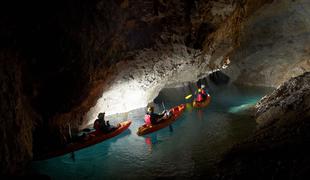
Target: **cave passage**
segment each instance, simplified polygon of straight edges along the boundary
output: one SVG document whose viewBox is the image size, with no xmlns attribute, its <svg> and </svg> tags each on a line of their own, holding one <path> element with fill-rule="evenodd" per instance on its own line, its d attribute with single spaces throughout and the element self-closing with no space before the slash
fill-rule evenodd
<svg viewBox="0 0 310 180">
<path fill-rule="evenodd" d="M 185 100 L 186 94 L 190 93 L 190 89 L 195 89 L 194 84 L 186 87 L 163 89 L 155 100 L 155 112 L 161 112 L 163 109 L 162 102 L 166 108 L 170 108 L 181 103 L 187 102 L 185 112 L 171 127 L 167 127 L 148 135 L 142 136 L 137 136 L 136 132 L 139 126 L 143 125 L 143 119 L 145 112 L 145 107 L 122 114 L 108 116 L 107 120 L 113 120 L 113 124 L 128 119 L 134 120 L 132 124 L 128 130 L 119 136 L 87 148 L 75 152 L 73 157 L 69 154 L 43 161 L 33 162 L 32 167 L 33 171 L 48 175 L 54 179 L 98 179 L 151 177 L 155 178 L 166 177 L 196 177 L 206 176 L 212 172 L 212 166 L 222 153 L 226 150 L 234 143 L 247 137 L 255 128 L 255 121 L 250 119 L 247 107 L 254 104 L 263 96 L 272 90 L 269 88 L 245 87 L 233 86 L 209 86 L 209 91 L 212 97 L 212 102 L 207 108 L 201 109 L 194 109 L 191 105 L 191 99 Z"/>
</svg>

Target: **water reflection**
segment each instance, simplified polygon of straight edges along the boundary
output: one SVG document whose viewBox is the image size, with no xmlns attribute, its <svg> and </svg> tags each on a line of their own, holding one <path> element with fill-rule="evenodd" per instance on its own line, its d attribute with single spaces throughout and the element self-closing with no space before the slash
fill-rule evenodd
<svg viewBox="0 0 310 180">
<path fill-rule="evenodd" d="M 146 144 L 148 148 L 148 152 L 151 153 L 152 153 L 154 146 L 155 146 L 161 142 L 164 142 L 165 140 L 166 139 L 161 137 L 161 139 L 158 138 L 158 133 L 156 132 L 142 136 L 145 140 L 145 144 Z M 163 128 L 165 132 L 166 131 L 169 132 L 171 137 L 174 130 L 173 125 L 169 125 L 168 128 Z"/>
<path fill-rule="evenodd" d="M 155 133 L 152 134 L 145 137 L 145 142 L 148 147 L 149 154 L 150 153 L 152 153 L 153 147 L 155 145 L 158 143 L 157 136 L 157 134 Z"/>
</svg>

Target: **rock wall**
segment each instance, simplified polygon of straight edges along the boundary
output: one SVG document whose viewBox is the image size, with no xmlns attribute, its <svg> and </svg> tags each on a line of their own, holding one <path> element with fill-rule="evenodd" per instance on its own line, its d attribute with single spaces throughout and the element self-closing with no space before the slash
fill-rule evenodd
<svg viewBox="0 0 310 180">
<path fill-rule="evenodd" d="M 233 24 L 235 18 L 242 7 L 240 3 L 229 1 L 195 1 L 192 3 L 179 1 L 178 3 L 172 1 L 169 3 L 160 4 L 167 8 L 159 12 L 158 16 L 150 15 L 152 20 L 167 19 L 170 23 L 167 27 L 165 24 L 163 29 L 159 34 L 155 44 L 152 48 L 135 51 L 134 55 L 130 61 L 122 62 L 115 67 L 115 71 L 119 72 L 113 79 L 114 82 L 110 83 L 97 103 L 87 114 L 85 121 L 88 125 L 93 122 L 100 111 L 106 111 L 107 115 L 119 112 L 125 112 L 140 107 L 144 107 L 156 97 L 161 89 L 168 85 L 192 81 L 192 82 L 212 72 L 226 67 L 227 62 L 225 58 L 227 51 L 221 51 L 221 56 L 216 58 L 214 53 L 204 50 L 209 48 L 210 44 L 205 43 L 206 39 L 210 42 L 215 41 L 216 37 L 222 35 L 217 31 L 223 31 L 222 24 L 232 24 L 228 27 L 238 27 L 239 24 Z M 185 11 L 176 11 L 172 10 L 172 6 L 178 5 L 178 10 L 182 9 Z M 260 6 L 268 1 L 261 1 Z M 177 16 L 180 22 L 175 22 Z M 256 9 L 252 7 L 253 13 Z M 215 42 L 219 44 L 224 44 L 221 42 Z M 232 47 L 236 44 L 231 43 Z M 219 49 L 217 46 L 213 48 Z"/>
<path fill-rule="evenodd" d="M 255 133 L 245 141 L 234 146 L 224 157 L 218 168 L 219 173 L 216 179 L 270 179 L 271 177 L 274 179 L 309 179 L 310 175 L 309 173 L 310 167 L 309 168 L 310 159 L 308 154 L 310 145 L 310 96 L 310 73 L 307 72 L 284 83 L 271 94 L 263 98 L 256 106 L 257 113 L 256 115 L 259 126 Z"/>
<path fill-rule="evenodd" d="M 309 102 L 310 84 L 310 72 L 307 72 L 298 77 L 292 78 L 277 88 L 274 92 L 267 96 L 266 96 L 259 101 L 256 106 L 256 120 L 260 128 L 261 127 L 266 127 L 273 123 L 280 120 L 276 117 L 282 117 L 284 121 L 291 119 L 303 119 L 309 116 L 310 100 Z"/>
<path fill-rule="evenodd" d="M 24 95 L 24 90 L 22 85 L 24 72 L 23 71 L 23 65 L 19 61 L 19 55 L 14 52 L 7 51 L 5 53 L 0 51 L 0 79 L 1 83 L 0 96 L 1 101 L 0 108 L 0 133 L 1 131 L 0 140 L 1 144 L 0 153 L 0 174 L 5 175 L 22 171 L 27 162 L 32 159 L 32 144 L 33 142 L 32 133 L 35 123 L 32 119 L 37 119 L 36 115 L 31 108 L 28 99 Z"/>
<path fill-rule="evenodd" d="M 188 48 L 182 44 L 178 45 L 176 44 L 172 46 L 160 46 L 161 50 L 155 51 L 151 49 L 145 50 L 138 52 L 133 61 L 124 61 L 117 64 L 114 71 L 118 71 L 118 73 L 109 84 L 105 90 L 101 98 L 97 102 L 96 106 L 92 107 L 86 116 L 87 120 L 84 122 L 93 123 L 100 111 L 105 111 L 107 115 L 124 112 L 138 108 L 144 107 L 155 99 L 159 93 L 165 86 L 176 85 L 185 82 L 193 82 L 202 77 L 207 75 L 214 70 L 208 66 L 209 64 L 209 56 L 198 55 L 199 51 Z M 222 62 L 217 62 L 217 68 L 221 68 L 223 66 Z"/>
<path fill-rule="evenodd" d="M 242 84 L 256 85 L 276 87 L 291 78 L 302 74 L 306 72 L 310 71 L 310 13 L 310 2 L 306 0 L 297 0 L 293 1 L 289 0 L 281 0 L 266 4 L 258 11 L 251 16 L 245 19 L 238 37 L 239 47 L 235 49 L 230 57 L 231 63 L 230 68 L 228 68 L 223 72 L 231 77 L 232 81 Z"/>
</svg>

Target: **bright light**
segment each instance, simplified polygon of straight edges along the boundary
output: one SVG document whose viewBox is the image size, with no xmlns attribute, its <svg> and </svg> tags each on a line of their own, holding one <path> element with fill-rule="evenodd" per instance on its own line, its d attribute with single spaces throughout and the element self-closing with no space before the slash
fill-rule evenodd
<svg viewBox="0 0 310 180">
<path fill-rule="evenodd" d="M 236 106 L 229 108 L 228 112 L 232 113 L 236 113 L 244 111 L 248 109 L 255 104 L 251 103 L 248 103 L 250 104 L 244 104 L 237 106 Z"/>
<path fill-rule="evenodd" d="M 141 88 L 140 87 L 137 82 L 133 80 L 131 81 L 125 82 L 115 85 L 111 88 L 105 92 L 103 93 L 102 97 L 98 100 L 96 105 L 90 109 L 86 116 L 88 121 L 88 124 L 92 124 L 95 120 L 96 119 L 99 112 L 105 112 L 106 116 L 119 113 L 127 112 L 131 110 L 139 108 L 144 107 L 147 105 L 147 101 L 148 97 L 146 96 L 145 91 Z"/>
</svg>

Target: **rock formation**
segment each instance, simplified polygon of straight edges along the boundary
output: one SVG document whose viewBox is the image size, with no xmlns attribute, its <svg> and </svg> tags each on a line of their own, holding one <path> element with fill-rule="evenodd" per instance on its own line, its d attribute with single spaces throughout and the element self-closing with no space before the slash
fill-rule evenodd
<svg viewBox="0 0 310 180">
<path fill-rule="evenodd" d="M 239 40 L 239 47 L 234 50 L 233 56 L 230 56 L 231 63 L 230 68 L 224 70 L 225 73 L 231 77 L 232 81 L 243 84 L 267 86 L 276 87 L 291 78 L 302 74 L 306 72 L 310 71 L 310 61 L 309 57 L 310 53 L 310 27 L 309 14 L 310 2 L 306 0 L 298 0 L 294 1 L 285 0 L 281 1 L 276 1 L 266 4 L 245 20 L 240 31 Z"/>
<path fill-rule="evenodd" d="M 310 159 L 308 154 L 310 145 L 310 135 L 309 131 L 310 125 L 310 73 L 307 72 L 286 82 L 279 87 L 271 94 L 263 98 L 256 106 L 257 113 L 256 118 L 258 124 L 258 128 L 253 135 L 249 137 L 246 141 L 234 146 L 226 155 L 218 168 L 219 172 L 217 179 L 270 179 L 271 177 L 274 179 L 307 179 L 310 177 L 309 170 Z"/>
<path fill-rule="evenodd" d="M 36 115 L 30 107 L 29 101 L 23 93 L 23 86 L 22 67 L 18 59 L 21 58 L 19 55 L 7 50 L 6 52 L 0 51 L 0 70 L 1 84 L 0 95 L 1 103 L 0 107 L 1 113 L 0 130 L 1 154 L 0 158 L 1 172 L 12 173 L 21 172 L 28 161 L 32 160 L 32 145 L 33 141 L 32 137 L 32 133 L 35 123 L 33 119 L 37 118 Z"/>
</svg>

